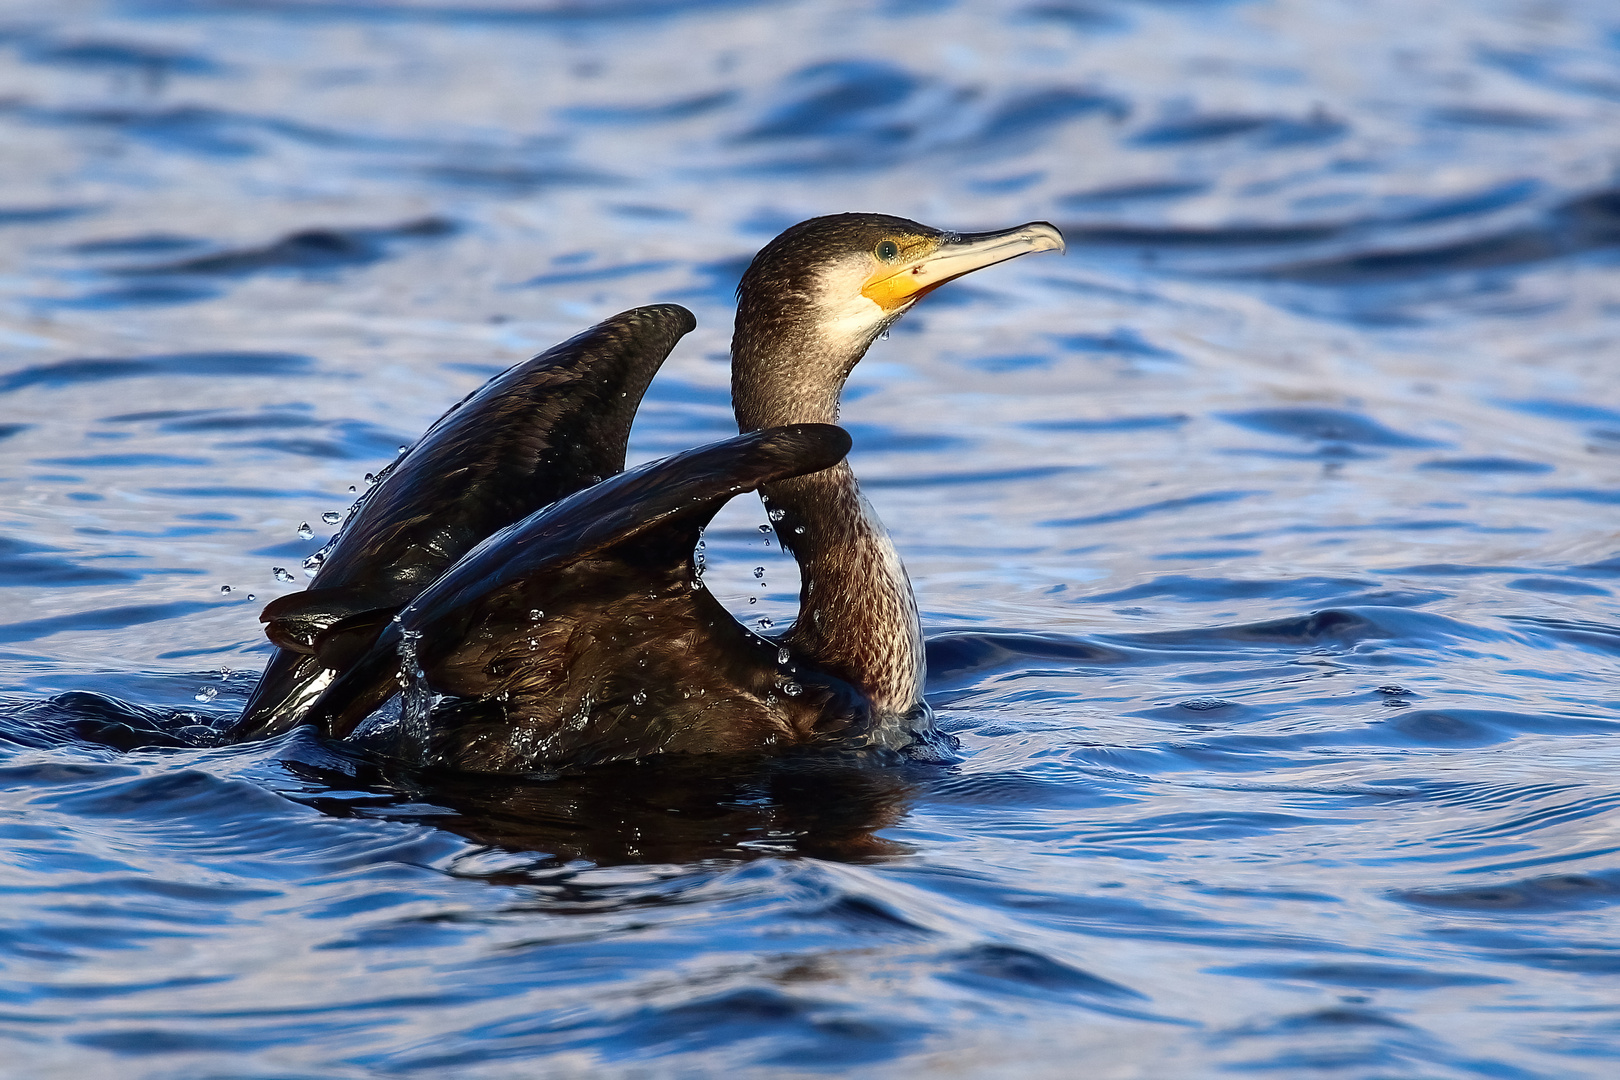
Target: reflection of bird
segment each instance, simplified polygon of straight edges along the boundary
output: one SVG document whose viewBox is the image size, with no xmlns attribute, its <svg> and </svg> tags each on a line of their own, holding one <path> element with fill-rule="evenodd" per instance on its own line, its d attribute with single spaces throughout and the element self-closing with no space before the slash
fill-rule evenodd
<svg viewBox="0 0 1620 1080">
<path fill-rule="evenodd" d="M 236 732 L 245 737 L 308 722 L 347 736 L 404 684 L 411 686 L 400 727 L 402 753 L 425 763 L 510 773 L 675 752 L 741 752 L 796 745 L 905 746 L 924 726 L 922 641 L 912 591 L 893 546 L 843 461 L 849 437 L 833 425 L 843 384 L 872 341 L 923 295 L 956 276 L 1030 252 L 1063 248 L 1058 231 L 1044 223 L 965 237 L 882 215 L 850 214 L 815 219 L 790 228 L 759 253 L 742 278 L 733 351 L 733 398 L 742 435 L 596 482 L 622 464 L 628 421 L 643 388 L 691 317 L 679 308 L 651 308 L 623 314 L 548 354 L 501 377 L 444 417 L 380 484 L 348 523 L 309 592 L 266 608 L 270 636 L 283 646 Z M 802 582 L 800 618 L 778 641 L 758 636 L 737 623 L 702 586 L 694 549 L 702 528 L 731 496 L 758 488 L 783 546 L 799 561 Z M 560 367 L 572 373 L 559 404 L 537 392 Z M 545 492 L 518 492 L 541 468 L 547 469 Z M 462 699 L 428 714 L 426 705 L 436 693 Z M 507 468 L 495 458 L 515 450 L 522 462 Z M 345 567 L 334 589 L 325 584 L 332 567 Z"/>
<path fill-rule="evenodd" d="M 932 768 L 874 769 L 836 755 L 753 758 L 667 755 L 659 760 L 611 763 L 544 780 L 436 770 L 429 776 L 356 757 L 320 754 L 319 764 L 298 758 L 296 750 L 280 764 L 321 793 L 305 801 L 325 813 L 346 817 L 356 811 L 352 797 L 333 797 L 332 791 L 356 793 L 367 815 L 430 825 L 463 835 L 477 844 L 514 852 L 547 853 L 522 869 L 506 862 L 494 874 L 502 884 L 516 884 L 578 869 L 580 859 L 599 866 L 630 863 L 689 864 L 711 859 L 742 859 L 791 853 L 841 861 L 891 857 L 909 852 L 906 845 L 876 833 L 897 823 L 934 772 Z"/>
</svg>

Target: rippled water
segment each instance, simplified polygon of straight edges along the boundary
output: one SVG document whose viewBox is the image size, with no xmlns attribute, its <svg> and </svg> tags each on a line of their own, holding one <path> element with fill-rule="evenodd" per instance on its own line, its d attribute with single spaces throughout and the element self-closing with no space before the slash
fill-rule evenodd
<svg viewBox="0 0 1620 1080">
<path fill-rule="evenodd" d="M 0 1029 L 16 1076 L 329 1079 L 391 1076 L 1610 1077 L 1620 1054 L 1620 689 L 1620 539 L 1620 16 L 1608 0 L 1109 0 L 828 3 L 731 0 L 65 0 L 0 9 L 0 740 L 4 845 Z M 857 369 L 844 408 L 858 472 L 909 562 L 932 638 L 930 699 L 963 748 L 958 764 L 904 768 L 622 769 L 555 783 L 412 786 L 303 734 L 240 748 L 210 744 L 265 662 L 257 609 L 290 589 L 364 479 L 483 378 L 612 312 L 656 299 L 687 303 L 701 321 L 654 384 L 632 441 L 637 461 L 728 434 L 729 292 L 752 250 L 794 219 L 856 208 L 969 230 L 1049 217 L 1070 237 L 1070 256 L 1025 258 L 935 294 Z M 709 533 L 710 583 L 743 618 L 791 619 L 794 575 L 740 502 Z"/>
</svg>

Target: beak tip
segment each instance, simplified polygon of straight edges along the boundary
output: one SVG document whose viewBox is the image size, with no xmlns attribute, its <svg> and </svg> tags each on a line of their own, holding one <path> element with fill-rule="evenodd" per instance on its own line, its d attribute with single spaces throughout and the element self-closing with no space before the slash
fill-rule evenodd
<svg viewBox="0 0 1620 1080">
<path fill-rule="evenodd" d="M 1038 238 L 1036 250 L 1053 250 L 1061 254 L 1066 254 L 1066 243 L 1059 229 L 1050 223 L 1042 221 L 1034 224 L 1032 228 Z"/>
</svg>

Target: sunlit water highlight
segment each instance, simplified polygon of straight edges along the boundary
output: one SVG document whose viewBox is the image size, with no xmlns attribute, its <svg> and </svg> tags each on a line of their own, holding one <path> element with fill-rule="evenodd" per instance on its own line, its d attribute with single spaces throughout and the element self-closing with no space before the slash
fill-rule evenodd
<svg viewBox="0 0 1620 1080">
<path fill-rule="evenodd" d="M 1620 1053 L 1620 728 L 1617 507 L 1620 503 L 1620 17 L 1607 2 L 1385 0 L 783 3 L 588 0 L 72 0 L 0 12 L 0 497 L 1 1033 L 17 1076 L 332 1079 L 390 1076 L 1612 1077 Z M 653 385 L 632 440 L 637 461 L 732 433 L 725 364 L 732 288 L 753 249 L 795 219 L 844 209 L 882 210 L 965 230 L 1050 218 L 1069 236 L 1070 256 L 1028 258 L 934 294 L 857 368 L 844 407 L 857 472 L 906 556 L 932 637 L 930 701 L 963 750 L 950 766 L 627 769 L 533 785 L 392 778 L 306 734 L 240 748 L 213 744 L 265 662 L 258 608 L 305 583 L 300 569 L 374 474 L 451 402 L 497 371 L 613 312 L 655 299 L 687 303 L 701 320 Z M 748 621 L 792 619 L 795 573 L 741 501 L 707 530 L 707 584 Z"/>
</svg>

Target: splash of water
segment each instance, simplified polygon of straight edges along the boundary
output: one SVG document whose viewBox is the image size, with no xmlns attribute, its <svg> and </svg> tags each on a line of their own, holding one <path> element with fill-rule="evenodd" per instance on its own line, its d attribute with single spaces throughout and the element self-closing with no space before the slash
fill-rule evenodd
<svg viewBox="0 0 1620 1080">
<path fill-rule="evenodd" d="M 396 753 L 402 758 L 412 761 L 424 760 L 429 743 L 432 712 L 437 696 L 431 687 L 417 655 L 422 631 L 402 630 L 398 648 L 399 660 L 396 677 L 401 689 L 401 709 L 396 748 Z"/>
</svg>

